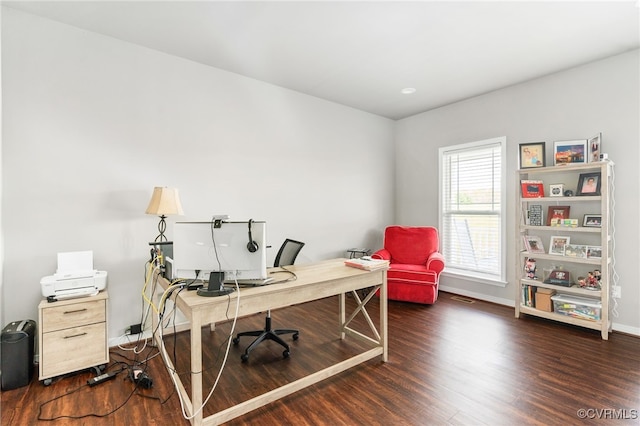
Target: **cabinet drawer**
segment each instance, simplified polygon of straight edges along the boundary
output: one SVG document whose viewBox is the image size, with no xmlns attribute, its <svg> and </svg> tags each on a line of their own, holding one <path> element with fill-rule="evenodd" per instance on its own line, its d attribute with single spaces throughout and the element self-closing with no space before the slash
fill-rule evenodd
<svg viewBox="0 0 640 426">
<path fill-rule="evenodd" d="M 41 345 L 41 353 L 47 355 L 40 358 L 42 377 L 50 377 L 106 363 L 108 362 L 106 337 L 106 323 L 101 323 L 66 329 L 43 334 Z"/>
<path fill-rule="evenodd" d="M 93 300 L 59 306 L 48 307 L 43 309 L 41 327 L 43 327 L 42 332 L 46 333 L 72 327 L 76 327 L 84 325 L 102 322 L 106 321 L 106 300 Z"/>
</svg>

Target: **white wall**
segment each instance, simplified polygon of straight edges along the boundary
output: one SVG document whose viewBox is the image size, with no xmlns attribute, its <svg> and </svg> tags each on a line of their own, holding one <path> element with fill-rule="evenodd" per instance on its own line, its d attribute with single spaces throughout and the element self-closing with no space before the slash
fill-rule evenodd
<svg viewBox="0 0 640 426">
<path fill-rule="evenodd" d="M 623 293 L 615 328 L 640 334 L 638 275 L 640 232 L 638 217 L 640 178 L 637 165 L 640 154 L 638 52 L 617 56 L 395 122 L 45 19 L 2 8 L 2 117 L 1 166 L 2 198 L 0 242 L 4 241 L 4 261 L 0 267 L 0 325 L 16 319 L 35 318 L 40 295 L 39 279 L 55 271 L 56 252 L 93 249 L 96 267 L 110 272 L 110 338 L 117 338 L 128 325 L 139 321 L 140 293 L 149 241 L 156 237 L 157 218 L 143 215 L 154 185 L 179 187 L 187 219 L 206 219 L 213 214 L 230 214 L 234 220 L 267 220 L 271 262 L 278 245 L 286 236 L 307 241 L 299 262 L 342 256 L 349 246 L 379 247 L 383 227 L 390 223 L 437 225 L 437 152 L 441 146 L 507 135 L 509 177 L 517 167 L 517 144 L 527 142 L 582 138 L 603 132 L 603 148 L 616 163 L 616 258 Z M 513 285 L 502 288 L 443 278 L 444 288 L 503 303 L 514 303 Z M 509 283 L 514 281 L 514 222 L 510 219 L 507 262 Z M 508 211 L 514 212 L 515 179 L 509 179 Z M 168 235 L 173 234 L 170 217 Z"/>
<path fill-rule="evenodd" d="M 0 326 L 4 327 L 5 322 L 3 304 L 1 301 L 4 297 L 4 287 L 3 285 L 4 281 L 3 277 L 4 261 L 4 234 L 2 226 L 0 226 Z M 1 25 L 0 27 L 0 129 L 2 129 L 2 53 L 2 36 Z M 0 131 L 0 201 L 2 198 L 3 179 L 2 166 L 2 143 L 3 139 Z M 0 24 L 2 21 L 2 14 L 3 8 L 0 6 Z M 0 224 L 2 224 L 2 210 L 0 207 Z"/>
<path fill-rule="evenodd" d="M 214 214 L 229 214 L 233 220 L 267 220 L 271 263 L 283 238 L 290 237 L 307 242 L 299 258 L 300 263 L 345 255 L 345 250 L 351 246 L 379 247 L 384 227 L 393 221 L 393 121 L 127 43 L 5 8 L 2 17 L 3 112 L 2 179 L 2 226 L 5 242 L 3 309 L 6 321 L 37 317 L 41 277 L 54 273 L 57 252 L 93 249 L 96 267 L 109 272 L 110 313 L 109 338 L 118 338 L 128 325 L 139 322 L 144 265 L 149 253 L 148 241 L 156 237 L 158 218 L 143 214 L 154 186 L 178 187 L 187 219 L 208 219 Z M 168 237 L 172 236 L 173 217 L 169 218 Z"/>
<path fill-rule="evenodd" d="M 623 296 L 618 305 L 619 316 L 613 318 L 614 329 L 640 334 L 640 295 L 638 275 L 640 244 L 638 223 L 640 132 L 640 82 L 639 51 L 634 51 L 535 80 L 417 115 L 397 122 L 396 139 L 396 218 L 399 223 L 414 224 L 438 224 L 437 186 L 438 182 L 437 156 L 439 147 L 503 136 L 507 137 L 508 202 L 506 211 L 515 213 L 515 197 L 518 190 L 514 173 L 517 168 L 518 143 L 547 141 L 547 164 L 552 164 L 553 140 L 588 139 L 602 131 L 603 139 L 602 148 L 615 163 L 615 220 L 616 264 Z M 505 288 L 445 277 L 441 280 L 443 288 L 501 303 L 513 304 L 515 293 L 515 222 L 513 216 L 507 222 L 507 277 L 510 284 Z"/>
</svg>

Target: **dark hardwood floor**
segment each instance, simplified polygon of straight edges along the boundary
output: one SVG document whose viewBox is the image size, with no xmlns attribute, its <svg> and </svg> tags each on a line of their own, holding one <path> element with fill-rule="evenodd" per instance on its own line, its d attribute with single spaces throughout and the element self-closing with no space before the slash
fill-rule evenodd
<svg viewBox="0 0 640 426">
<path fill-rule="evenodd" d="M 441 292 L 438 302 L 431 306 L 389 301 L 389 363 L 375 359 L 231 421 L 228 425 L 469 425 L 638 424 L 640 417 L 640 338 L 613 332 L 608 341 L 601 340 L 599 332 L 530 317 L 515 319 L 511 308 L 478 301 L 467 303 Z M 1 425 L 22 425 L 45 424 L 38 418 L 58 418 L 51 425 L 189 425 L 181 413 L 180 402 L 159 356 L 147 361 L 147 372 L 153 380 L 152 389 L 136 389 L 124 370 L 114 380 L 92 387 L 85 386 L 92 373 L 86 372 L 61 379 L 46 387 L 34 379 L 29 386 L 1 393 Z M 300 328 L 300 339 L 291 343 L 291 358 L 282 359 L 282 348 L 272 342 L 264 343 L 252 352 L 247 363 L 239 361 L 243 348 L 251 342 L 250 336 L 231 348 L 227 363 L 217 387 L 205 409 L 205 415 L 322 368 L 361 349 L 361 344 L 351 339 L 340 341 L 337 334 L 337 301 L 335 297 L 273 311 L 274 327 Z M 205 339 L 205 392 L 209 391 L 221 364 L 231 323 L 218 325 L 215 333 L 203 328 Z M 189 340 L 186 332 L 164 337 L 171 357 L 176 356 L 176 367 L 183 381 L 189 384 Z M 115 348 L 111 352 L 110 372 L 119 370 L 123 362 L 130 366 L 156 354 L 156 348 L 148 348 L 138 355 Z M 260 314 L 238 320 L 236 331 L 262 328 L 265 316 Z M 365 327 L 364 320 L 357 327 Z"/>
</svg>

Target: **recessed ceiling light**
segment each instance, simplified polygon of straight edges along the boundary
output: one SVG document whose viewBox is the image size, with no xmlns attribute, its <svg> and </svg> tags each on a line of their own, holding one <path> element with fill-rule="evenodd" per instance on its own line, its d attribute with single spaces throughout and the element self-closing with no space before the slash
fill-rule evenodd
<svg viewBox="0 0 640 426">
<path fill-rule="evenodd" d="M 404 94 L 412 94 L 416 92 L 416 89 L 414 88 L 408 87 L 410 88 L 405 88 L 401 90 L 401 93 Z"/>
</svg>

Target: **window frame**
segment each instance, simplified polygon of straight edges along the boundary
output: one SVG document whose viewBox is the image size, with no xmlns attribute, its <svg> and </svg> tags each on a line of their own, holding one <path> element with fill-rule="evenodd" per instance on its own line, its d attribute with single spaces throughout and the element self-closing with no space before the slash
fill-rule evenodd
<svg viewBox="0 0 640 426">
<path fill-rule="evenodd" d="M 454 276 L 458 278 L 491 285 L 503 287 L 507 285 L 506 279 L 507 267 L 506 251 L 507 245 L 507 220 L 506 211 L 507 207 L 506 184 L 506 136 L 492 138 L 471 142 L 447 146 L 439 148 L 439 170 L 438 174 L 439 178 L 439 204 L 438 208 L 439 226 L 441 233 L 449 231 L 444 226 L 444 197 L 445 193 L 443 189 L 444 181 L 444 166 L 443 161 L 445 156 L 457 151 L 470 151 L 482 149 L 497 145 L 500 151 L 500 171 L 499 175 L 500 183 L 500 194 L 499 225 L 501 238 L 499 244 L 499 275 L 477 272 L 450 267 L 445 267 L 443 274 L 449 276 Z M 441 238 L 442 244 L 446 244 L 448 236 L 443 234 Z M 443 245 L 443 254 L 445 253 Z"/>
</svg>

